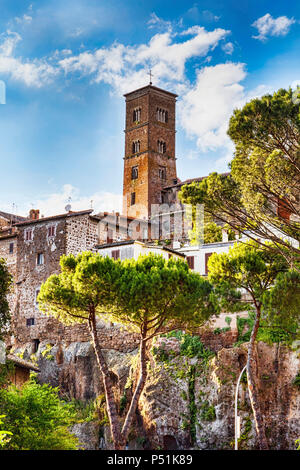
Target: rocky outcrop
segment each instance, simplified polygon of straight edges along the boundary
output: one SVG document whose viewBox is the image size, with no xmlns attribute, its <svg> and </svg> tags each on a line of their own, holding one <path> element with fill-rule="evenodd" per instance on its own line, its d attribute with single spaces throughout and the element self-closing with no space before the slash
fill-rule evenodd
<svg viewBox="0 0 300 470">
<path fill-rule="evenodd" d="M 237 379 L 246 360 L 247 344 L 234 348 L 222 349 L 205 364 L 202 358 L 194 358 L 176 355 L 169 362 L 166 358 L 169 350 L 176 352 L 173 337 L 171 343 L 164 339 L 163 349 L 166 353 L 163 361 L 157 361 L 152 367 L 140 403 L 140 408 L 147 434 L 153 448 L 176 448 L 219 449 L 231 449 L 234 438 L 234 396 Z M 292 383 L 300 368 L 299 354 L 284 347 L 270 346 L 261 342 L 257 346 L 257 356 L 259 360 L 259 367 L 257 371 L 259 392 L 270 449 L 295 449 L 295 440 L 300 436 L 300 390 Z M 257 449 L 252 413 L 246 383 L 240 385 L 239 402 L 239 414 L 241 418 L 241 430 L 240 449 Z"/>
<path fill-rule="evenodd" d="M 173 338 L 164 338 L 157 339 L 154 352 L 149 353 L 150 363 L 149 375 L 141 397 L 133 430 L 130 436 L 129 448 L 177 449 L 231 449 L 234 438 L 234 396 L 237 379 L 246 361 L 247 351 L 247 342 L 238 347 L 228 347 L 220 349 L 220 339 L 214 353 L 207 349 L 182 351 L 180 340 Z M 295 449 L 295 440 L 300 437 L 300 390 L 293 382 L 300 369 L 299 351 L 293 351 L 285 347 L 261 342 L 257 344 L 257 383 L 270 449 Z M 41 343 L 37 355 L 37 362 L 40 370 L 39 379 L 54 386 L 59 386 L 62 394 L 68 397 L 83 400 L 90 400 L 104 393 L 93 349 L 89 342 L 75 342 L 68 344 L 57 344 Z M 137 348 L 127 353 L 108 348 L 104 352 L 113 379 L 115 394 L 117 401 L 124 399 L 125 405 L 120 413 L 124 416 L 136 381 L 136 368 L 132 366 L 137 354 Z M 245 378 L 240 385 L 239 400 L 239 414 L 241 418 L 241 436 L 239 447 L 243 449 L 257 449 L 253 419 Z M 84 444 L 89 443 L 94 448 L 96 441 L 87 436 L 97 428 L 97 424 L 81 423 L 76 432 Z M 110 448 L 109 433 L 105 429 L 102 433 L 107 442 L 97 441 L 97 448 Z M 30 356 L 31 343 L 23 351 L 25 358 Z M 208 336 L 205 344 L 210 344 Z M 127 387 L 124 394 L 124 388 L 127 381 Z"/>
</svg>

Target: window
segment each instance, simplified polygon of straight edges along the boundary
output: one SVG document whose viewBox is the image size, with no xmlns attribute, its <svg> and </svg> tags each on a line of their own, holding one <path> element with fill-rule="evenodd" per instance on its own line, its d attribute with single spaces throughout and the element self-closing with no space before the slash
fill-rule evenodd
<svg viewBox="0 0 300 470">
<path fill-rule="evenodd" d="M 156 119 L 161 122 L 166 123 L 168 122 L 168 111 L 164 109 L 158 108 L 157 107 L 156 114 Z"/>
<path fill-rule="evenodd" d="M 27 318 L 26 321 L 26 326 L 33 326 L 35 323 L 35 319 L 33 318 Z"/>
<path fill-rule="evenodd" d="M 120 250 L 112 250 L 111 255 L 111 257 L 115 260 L 119 259 L 120 257 Z"/>
<path fill-rule="evenodd" d="M 166 167 L 160 167 L 159 170 L 159 178 L 163 180 L 166 180 Z"/>
<path fill-rule="evenodd" d="M 54 237 L 55 235 L 55 227 L 56 229 L 55 225 L 52 225 L 48 226 L 48 237 Z"/>
<path fill-rule="evenodd" d="M 38 253 L 37 256 L 37 265 L 43 265 L 44 263 L 44 254 L 42 253 Z"/>
<path fill-rule="evenodd" d="M 207 275 L 209 271 L 208 268 L 208 260 L 213 253 L 206 253 L 205 256 L 205 274 Z"/>
<path fill-rule="evenodd" d="M 26 229 L 25 232 L 25 241 L 31 241 L 32 239 L 32 229 Z"/>
<path fill-rule="evenodd" d="M 141 108 L 136 108 L 135 110 L 134 108 L 133 115 L 133 122 L 137 122 L 141 121 Z"/>
<path fill-rule="evenodd" d="M 9 246 L 9 253 L 12 254 L 14 250 L 14 243 L 10 243 Z"/>
<path fill-rule="evenodd" d="M 135 192 L 131 193 L 131 205 L 134 205 L 136 200 Z"/>
<path fill-rule="evenodd" d="M 107 243 L 112 243 L 113 241 L 113 231 L 112 229 L 108 229 L 107 232 Z"/>
<path fill-rule="evenodd" d="M 187 262 L 190 269 L 193 270 L 194 268 L 194 256 L 187 256 Z"/>
<path fill-rule="evenodd" d="M 40 340 L 38 339 L 34 339 L 33 342 L 33 354 L 35 354 L 38 350 L 40 342 Z"/>
<path fill-rule="evenodd" d="M 38 303 L 37 299 L 40 292 L 40 288 L 37 288 L 35 292 L 35 306 L 38 307 Z"/>
<path fill-rule="evenodd" d="M 135 140 L 132 144 L 132 153 L 136 153 L 140 152 L 140 142 L 138 139 L 136 142 Z"/>
<path fill-rule="evenodd" d="M 133 166 L 131 170 L 131 178 L 132 180 L 137 179 L 138 179 L 138 166 Z"/>
<path fill-rule="evenodd" d="M 161 153 L 166 153 L 166 143 L 164 141 L 158 140 L 157 143 L 158 152 Z"/>
</svg>

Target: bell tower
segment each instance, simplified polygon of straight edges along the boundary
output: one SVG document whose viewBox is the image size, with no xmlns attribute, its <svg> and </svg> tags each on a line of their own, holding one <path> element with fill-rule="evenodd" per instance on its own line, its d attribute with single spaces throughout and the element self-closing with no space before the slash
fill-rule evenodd
<svg viewBox="0 0 300 470">
<path fill-rule="evenodd" d="M 162 204 L 161 196 L 163 187 L 173 185 L 176 178 L 175 138 L 175 111 L 177 95 L 153 86 L 150 81 L 149 85 L 124 95 L 126 100 L 125 148 L 124 165 L 123 198 L 123 214 L 131 217 L 144 218 L 148 219 L 151 215 L 151 204 Z"/>
</svg>

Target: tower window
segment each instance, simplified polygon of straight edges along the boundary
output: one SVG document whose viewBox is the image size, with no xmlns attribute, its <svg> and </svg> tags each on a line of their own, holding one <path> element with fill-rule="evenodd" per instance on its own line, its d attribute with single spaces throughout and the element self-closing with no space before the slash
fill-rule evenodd
<svg viewBox="0 0 300 470">
<path fill-rule="evenodd" d="M 140 142 L 138 139 L 136 142 L 135 140 L 132 144 L 132 153 L 136 153 L 140 152 Z"/>
<path fill-rule="evenodd" d="M 131 205 L 134 205 L 136 201 L 136 195 L 134 191 L 132 194 L 131 192 Z"/>
<path fill-rule="evenodd" d="M 43 265 L 44 263 L 44 254 L 42 253 L 38 253 L 37 256 L 37 265 Z"/>
<path fill-rule="evenodd" d="M 134 108 L 133 115 L 133 122 L 137 122 L 141 121 L 141 108 L 136 108 L 135 110 Z"/>
<path fill-rule="evenodd" d="M 26 321 L 26 326 L 33 326 L 35 323 L 35 319 L 33 318 L 27 318 Z"/>
<path fill-rule="evenodd" d="M 131 178 L 132 180 L 137 179 L 138 179 L 138 166 L 133 166 L 131 170 Z"/>
<path fill-rule="evenodd" d="M 9 246 L 9 253 L 12 254 L 14 250 L 14 243 L 10 243 Z"/>
<path fill-rule="evenodd" d="M 159 170 L 159 178 L 162 180 L 166 180 L 166 167 L 160 167 Z"/>
<path fill-rule="evenodd" d="M 160 153 L 165 153 L 166 151 L 166 142 L 159 140 L 157 141 L 158 151 Z"/>
<path fill-rule="evenodd" d="M 161 122 L 166 123 L 168 122 L 168 111 L 164 109 L 158 108 L 157 107 L 156 114 L 156 119 Z"/>
</svg>

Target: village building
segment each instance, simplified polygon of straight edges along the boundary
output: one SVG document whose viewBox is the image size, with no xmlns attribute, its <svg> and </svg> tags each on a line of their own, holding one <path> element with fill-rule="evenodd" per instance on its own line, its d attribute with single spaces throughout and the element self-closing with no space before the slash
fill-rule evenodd
<svg viewBox="0 0 300 470">
<path fill-rule="evenodd" d="M 176 131 L 176 95 L 149 84 L 126 95 L 125 144 L 123 194 L 124 198 L 123 213 L 113 212 L 94 213 L 92 209 L 80 211 L 72 211 L 66 206 L 66 213 L 48 217 L 41 217 L 38 209 L 32 209 L 27 218 L 0 211 L 0 257 L 5 259 L 14 279 L 14 286 L 9 298 L 12 315 L 13 336 L 9 339 L 13 348 L 22 348 L 25 344 L 29 354 L 37 352 L 41 344 L 84 343 L 89 341 L 89 334 L 85 325 L 65 326 L 55 319 L 40 313 L 37 298 L 40 287 L 51 274 L 60 272 L 59 260 L 62 255 L 75 254 L 89 250 L 116 259 L 137 258 L 139 254 L 156 253 L 167 259 L 173 257 L 186 260 L 190 268 L 204 276 L 208 274 L 207 262 L 212 253 L 227 251 L 232 244 L 224 234 L 223 241 L 205 245 L 191 246 L 184 224 L 184 208 L 177 196 L 183 185 L 201 181 L 202 177 L 182 181 L 177 177 L 175 141 Z M 115 326 L 105 327 L 101 324 L 98 330 L 103 347 L 129 351 L 135 344 L 134 337 Z M 61 352 L 57 351 L 57 361 L 61 361 Z"/>
</svg>

